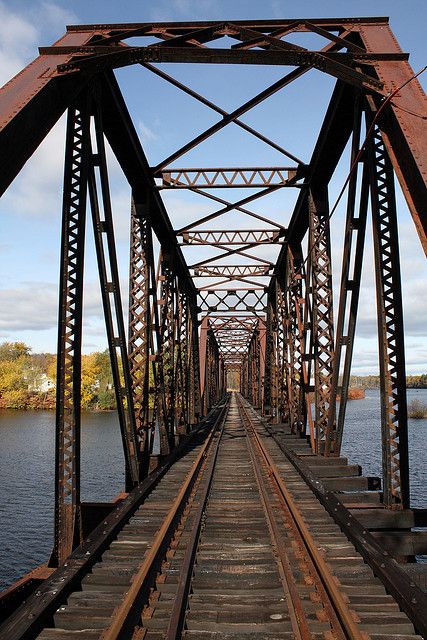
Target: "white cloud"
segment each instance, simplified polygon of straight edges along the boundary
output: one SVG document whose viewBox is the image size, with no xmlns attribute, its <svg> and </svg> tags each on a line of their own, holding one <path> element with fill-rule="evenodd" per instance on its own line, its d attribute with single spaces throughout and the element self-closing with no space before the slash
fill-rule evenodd
<svg viewBox="0 0 427 640">
<path fill-rule="evenodd" d="M 53 2 L 45 1 L 32 4 L 31 8 L 25 14 L 14 11 L 4 2 L 0 0 L 0 87 L 21 70 L 27 64 L 38 55 L 37 46 L 41 44 L 50 44 L 52 40 L 57 38 L 64 33 L 66 24 L 77 22 L 77 16 L 71 11 L 64 9 Z M 47 39 L 46 43 L 41 41 Z"/>
<path fill-rule="evenodd" d="M 138 123 L 138 128 L 140 133 L 143 140 L 144 141 L 151 141 L 156 140 L 158 139 L 158 135 L 151 129 L 141 120 L 139 120 Z"/>
<path fill-rule="evenodd" d="M 49 329 L 56 326 L 58 302 L 57 295 L 57 287 L 51 283 L 37 282 L 26 282 L 15 288 L 6 289 L 0 290 L 0 330 L 5 331 L 37 331 Z"/>
<path fill-rule="evenodd" d="M 3 198 L 2 209 L 19 216 L 51 216 L 60 214 L 62 205 L 63 155 L 59 150 L 64 149 L 65 139 L 65 116 L 57 123 L 30 159 Z"/>
<path fill-rule="evenodd" d="M 43 21 L 44 27 L 48 26 L 60 33 L 65 32 L 65 28 L 67 24 L 78 23 L 78 18 L 74 12 L 59 6 L 52 2 L 44 1 L 33 11 L 33 16 L 38 24 L 40 24 L 40 17 Z"/>
<path fill-rule="evenodd" d="M 38 32 L 36 26 L 28 19 L 13 12 L 6 6 L 4 2 L 0 2 L 0 86 L 20 71 L 23 66 L 31 57 L 34 54 L 37 41 Z"/>
</svg>

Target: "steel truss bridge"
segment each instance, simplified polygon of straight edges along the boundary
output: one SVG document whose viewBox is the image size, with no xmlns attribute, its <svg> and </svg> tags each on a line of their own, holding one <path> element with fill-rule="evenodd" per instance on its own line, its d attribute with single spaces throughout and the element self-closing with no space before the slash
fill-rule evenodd
<svg viewBox="0 0 427 640">
<path fill-rule="evenodd" d="M 376 638 L 410 638 L 415 632 L 427 634 L 425 572 L 413 561 L 416 554 L 427 552 L 427 534 L 410 528 L 427 525 L 425 511 L 410 509 L 407 411 L 401 281 L 395 187 L 396 175 L 426 252 L 426 97 L 385 18 L 305 19 L 288 20 L 80 25 L 68 27 L 65 35 L 50 47 L 40 47 L 40 55 L 0 91 L 0 191 L 4 192 L 63 113 L 67 112 L 62 220 L 58 340 L 55 485 L 55 540 L 50 562 L 7 591 L 0 603 L 9 618 L 4 629 L 5 638 L 53 637 L 178 637 L 195 627 L 184 621 L 192 579 L 200 528 L 192 529 L 182 578 L 166 636 L 141 623 L 144 588 L 155 592 L 152 565 L 138 564 L 117 603 L 109 594 L 110 612 L 85 635 L 77 626 L 61 627 L 54 613 L 93 575 L 101 556 L 132 525 L 138 532 L 137 508 L 152 517 L 150 492 L 165 482 L 187 500 L 192 480 L 180 490 L 184 461 L 204 447 L 196 464 L 212 466 L 197 514 L 201 523 L 209 490 L 215 491 L 215 463 L 231 485 L 240 483 L 232 468 L 246 457 L 253 471 L 279 556 L 285 552 L 269 504 L 268 491 L 286 501 L 295 518 L 287 527 L 318 526 L 287 500 L 281 472 L 299 492 L 311 491 L 317 507 L 333 515 L 335 536 L 344 533 L 384 587 L 359 586 L 374 598 L 370 606 L 394 622 L 375 635 L 372 626 L 355 628 L 354 617 L 344 611 L 341 632 L 335 624 L 345 603 L 341 591 L 326 605 L 319 629 L 305 622 L 297 578 L 291 576 L 285 589 L 290 619 L 302 623 L 292 627 L 292 637 L 327 637 L 323 622 L 335 637 L 362 638 L 362 630 Z M 114 505 L 86 505 L 80 501 L 80 412 L 82 324 L 86 225 L 91 214 L 105 321 L 125 461 L 126 491 Z M 353 354 L 368 215 L 372 217 L 381 392 L 382 479 L 367 478 L 340 456 Z M 216 122 L 152 167 L 147 159 L 114 72 L 129 65 L 138 65 L 217 114 Z M 309 81 L 313 69 L 336 80 L 309 163 L 245 122 L 244 115 L 303 76 Z M 281 78 L 230 112 L 165 72 L 163 63 L 218 65 L 273 65 L 284 68 Z M 182 157 L 230 125 L 236 126 L 282 157 L 282 165 L 182 167 Z M 108 142 L 131 189 L 130 286 L 128 332 L 123 319 L 106 147 Z M 176 229 L 164 203 L 166 191 L 187 190 L 218 208 Z M 330 224 L 338 204 L 345 209 L 341 281 L 334 317 L 331 257 Z M 288 220 L 275 221 L 262 213 L 263 198 L 283 190 L 297 190 L 296 204 Z M 337 202 L 329 203 L 329 184 L 348 145 L 350 150 L 349 170 Z M 299 33 L 315 34 L 324 41 L 320 50 L 309 50 L 292 42 Z M 181 505 L 161 527 L 157 561 Z M 239 380 L 241 394 L 224 403 L 230 380 Z M 233 212 L 239 213 L 240 228 L 217 227 Z M 242 429 L 255 449 L 239 449 L 234 441 Z M 224 189 L 249 189 L 246 197 L 224 199 Z M 313 581 L 329 593 L 327 571 Z M 275 478 L 275 487 L 265 485 L 262 473 Z M 220 521 L 226 537 L 232 524 Z M 276 247 L 275 261 L 263 257 Z"/>
</svg>

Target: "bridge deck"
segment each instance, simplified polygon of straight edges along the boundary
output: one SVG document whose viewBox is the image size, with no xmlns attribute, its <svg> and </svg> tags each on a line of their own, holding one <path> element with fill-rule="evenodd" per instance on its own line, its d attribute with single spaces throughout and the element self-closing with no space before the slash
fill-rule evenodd
<svg viewBox="0 0 427 640">
<path fill-rule="evenodd" d="M 197 640 L 216 638 L 226 639 L 345 638 L 383 640 L 418 638 L 412 623 L 325 508 L 313 490 L 313 484 L 346 491 L 342 495 L 352 507 L 368 504 L 375 511 L 380 509 L 379 492 L 369 489 L 370 484 L 356 465 L 348 465 L 346 458 L 330 459 L 312 455 L 308 444 L 282 427 L 280 438 L 276 439 L 247 402 L 238 395 L 233 395 L 229 404 L 224 407 L 214 429 L 197 437 L 126 522 L 99 559 L 64 599 L 53 615 L 47 614 L 28 636 L 51 640 L 131 637 L 152 640 L 181 637 Z M 23 621 L 38 615 L 32 604 L 36 594 L 11 618 L 1 637 L 22 638 Z M 302 477 L 298 464 L 305 466 L 307 478 Z"/>
</svg>

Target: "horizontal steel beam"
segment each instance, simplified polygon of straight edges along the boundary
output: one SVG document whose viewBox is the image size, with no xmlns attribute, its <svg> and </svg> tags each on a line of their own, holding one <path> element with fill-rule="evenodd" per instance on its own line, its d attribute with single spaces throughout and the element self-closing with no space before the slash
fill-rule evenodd
<svg viewBox="0 0 427 640">
<path fill-rule="evenodd" d="M 209 244 L 211 247 L 217 244 L 226 245 L 237 245 L 250 243 L 263 244 L 276 244 L 285 234 L 284 230 L 258 229 L 251 230 L 249 229 L 236 229 L 232 230 L 206 230 L 186 232 L 180 232 L 176 235 L 182 236 L 182 241 L 178 244 L 191 245 Z"/>
<path fill-rule="evenodd" d="M 65 63 L 58 66 L 58 73 L 66 73 L 84 69 L 90 72 L 99 72 L 140 63 L 152 62 L 157 63 L 185 63 L 230 64 L 278 65 L 314 68 L 369 91 L 382 94 L 383 83 L 365 74 L 355 70 L 346 64 L 360 61 L 360 54 L 330 52 L 322 54 L 316 51 L 299 51 L 285 49 L 253 50 L 236 50 L 190 47 L 137 47 L 121 48 L 117 47 L 118 51 L 86 57 L 82 56 L 76 58 L 71 62 Z"/>
<path fill-rule="evenodd" d="M 200 189 L 215 188 L 261 188 L 271 186 L 295 186 L 295 181 L 304 177 L 304 170 L 299 167 L 237 167 L 233 168 L 205 168 L 165 169 L 153 175 L 162 180 L 162 184 L 158 185 L 158 189 L 185 189 L 196 188 Z"/>
<path fill-rule="evenodd" d="M 262 277 L 268 276 L 271 270 L 270 266 L 256 265 L 212 265 L 214 266 L 199 267 L 194 269 L 194 277 L 236 277 L 234 276 L 244 277 L 248 276 L 253 277 Z"/>
</svg>

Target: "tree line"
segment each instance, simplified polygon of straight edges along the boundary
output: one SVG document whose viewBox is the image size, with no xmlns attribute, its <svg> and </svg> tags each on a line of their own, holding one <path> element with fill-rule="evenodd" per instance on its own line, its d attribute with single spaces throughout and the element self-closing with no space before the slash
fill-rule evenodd
<svg viewBox="0 0 427 640">
<path fill-rule="evenodd" d="M 27 409 L 51 409 L 55 408 L 56 355 L 49 353 L 32 353 L 32 348 L 22 342 L 2 342 L 0 346 L 0 408 Z M 82 356 L 81 400 L 83 409 L 106 410 L 115 408 L 115 399 L 109 354 L 106 350 Z M 379 388 L 379 376 L 351 376 L 350 386 L 365 388 Z M 407 376 L 407 388 L 427 388 L 427 373 L 417 376 Z"/>
<path fill-rule="evenodd" d="M 32 348 L 22 342 L 2 342 L 0 346 L 0 408 L 27 409 L 51 409 L 55 408 L 56 355 L 48 353 L 32 353 Z M 106 350 L 82 356 L 81 395 L 82 408 L 105 410 L 115 408 L 115 399 L 109 354 Z"/>
<path fill-rule="evenodd" d="M 350 376 L 350 386 L 359 387 L 366 389 L 374 389 L 380 387 L 380 377 L 376 375 L 370 375 L 366 376 Z M 410 375 L 406 376 L 406 384 L 407 388 L 427 388 L 427 374 L 422 374 L 420 375 Z"/>
</svg>

